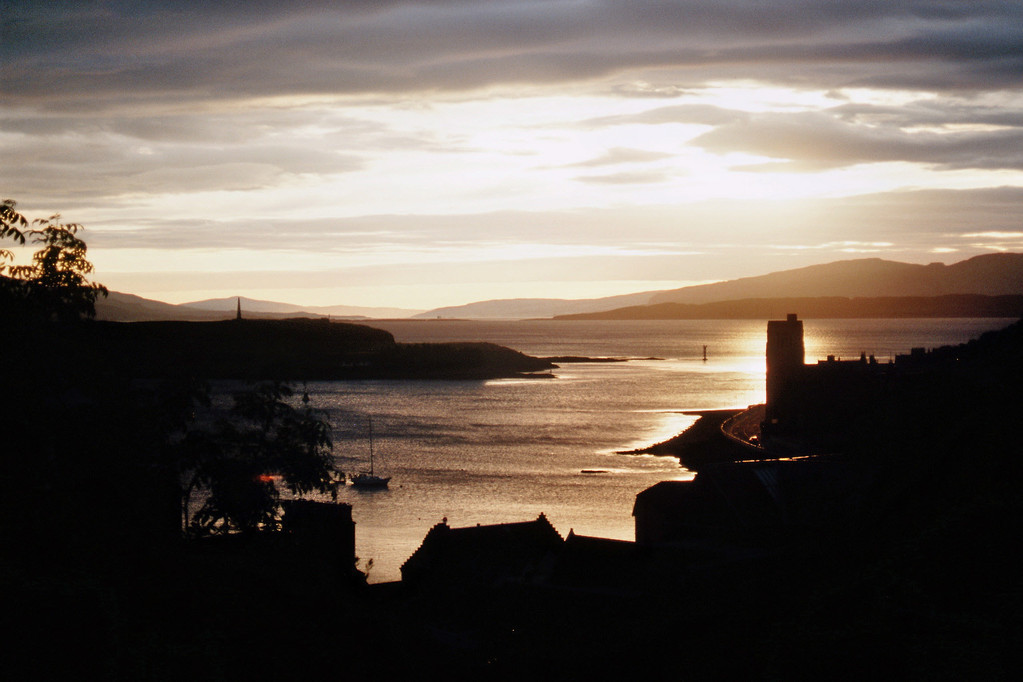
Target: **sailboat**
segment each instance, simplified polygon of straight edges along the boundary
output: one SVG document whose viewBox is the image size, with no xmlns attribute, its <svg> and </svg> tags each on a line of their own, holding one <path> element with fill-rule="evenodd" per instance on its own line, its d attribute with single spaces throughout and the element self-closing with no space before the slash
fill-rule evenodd
<svg viewBox="0 0 1023 682">
<path fill-rule="evenodd" d="M 363 472 L 355 474 L 351 479 L 352 485 L 356 487 L 367 488 L 383 488 L 387 487 L 391 477 L 382 477 L 374 474 L 373 465 L 373 449 L 372 422 L 370 418 L 369 423 L 370 464 L 368 472 Z"/>
</svg>

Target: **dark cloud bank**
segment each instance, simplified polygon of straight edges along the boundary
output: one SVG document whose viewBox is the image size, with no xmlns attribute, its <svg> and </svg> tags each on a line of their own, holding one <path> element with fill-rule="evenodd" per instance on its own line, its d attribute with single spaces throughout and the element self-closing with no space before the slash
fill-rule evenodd
<svg viewBox="0 0 1023 682">
<path fill-rule="evenodd" d="M 1018 87 L 1023 73 L 1023 6 L 1016 2 L 938 0 L 895 2 L 869 0 L 744 2 L 616 2 L 432 1 L 426 2 L 203 2 L 5 2 L 0 58 L 4 64 L 4 97 L 10 103 L 61 109 L 67 106 L 106 106 L 169 100 L 197 101 L 288 94 L 455 90 L 496 84 L 573 82 L 632 70 L 675 71 L 674 77 L 693 80 L 737 77 L 795 84 L 804 87 L 890 87 L 942 91 L 972 91 Z"/>
</svg>

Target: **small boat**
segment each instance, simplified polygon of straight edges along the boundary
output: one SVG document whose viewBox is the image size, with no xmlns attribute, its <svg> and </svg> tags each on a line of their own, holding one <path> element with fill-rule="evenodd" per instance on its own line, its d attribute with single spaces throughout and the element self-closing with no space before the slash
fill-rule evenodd
<svg viewBox="0 0 1023 682">
<path fill-rule="evenodd" d="M 383 477 L 375 475 L 371 472 L 362 472 L 351 477 L 352 486 L 364 488 L 387 488 L 391 477 Z"/>
<path fill-rule="evenodd" d="M 353 486 L 363 488 L 386 488 L 390 480 L 390 477 L 382 477 L 374 474 L 373 466 L 374 460 L 372 430 L 372 422 L 370 418 L 369 424 L 370 464 L 368 472 L 361 472 L 354 475 L 350 478 Z"/>
</svg>

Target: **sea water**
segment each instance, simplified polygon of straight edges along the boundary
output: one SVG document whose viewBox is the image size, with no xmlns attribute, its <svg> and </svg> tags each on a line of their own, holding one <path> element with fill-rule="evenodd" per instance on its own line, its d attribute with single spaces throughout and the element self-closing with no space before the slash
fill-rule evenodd
<svg viewBox="0 0 1023 682">
<path fill-rule="evenodd" d="M 673 458 L 621 453 L 668 439 L 696 421 L 689 411 L 744 407 L 764 400 L 766 321 L 395 321 L 371 321 L 367 324 L 392 332 L 398 342 L 488 341 L 537 356 L 584 356 L 625 361 L 562 364 L 550 377 L 485 381 L 311 381 L 306 387 L 313 405 L 325 411 L 333 428 L 337 465 L 349 474 L 369 466 L 371 439 L 376 473 L 392 477 L 389 488 L 381 490 L 343 489 L 339 499 L 352 504 L 359 564 L 373 583 L 400 579 L 400 565 L 415 551 L 430 528 L 444 519 L 452 527 L 533 520 L 543 512 L 559 532 L 633 540 L 632 506 L 637 493 L 661 480 L 686 480 L 694 476 Z M 867 353 L 882 361 L 911 349 L 963 342 L 988 330 L 1006 326 L 1011 320 L 987 319 L 913 320 L 811 320 L 804 323 L 808 363 L 829 355 L 851 358 Z"/>
</svg>

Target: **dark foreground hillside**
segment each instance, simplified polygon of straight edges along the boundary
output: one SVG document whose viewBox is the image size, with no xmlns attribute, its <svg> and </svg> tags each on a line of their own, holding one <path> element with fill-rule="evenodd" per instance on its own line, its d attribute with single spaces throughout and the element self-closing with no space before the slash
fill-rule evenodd
<svg viewBox="0 0 1023 682">
<path fill-rule="evenodd" d="M 6 470 L 10 483 L 0 568 L 10 595 L 0 620 L 10 652 L 0 662 L 3 679 L 50 679 L 73 674 L 88 679 L 176 680 L 295 679 L 628 679 L 639 676 L 689 680 L 1015 680 L 1023 633 L 1023 594 L 1018 556 L 1023 527 L 1018 426 L 1023 405 L 1023 323 L 963 345 L 934 352 L 908 385 L 885 404 L 886 428 L 868 434 L 870 418 L 849 435 L 849 456 L 876 468 L 879 475 L 849 523 L 773 539 L 743 530 L 706 534 L 685 545 L 655 546 L 575 537 L 534 565 L 525 565 L 515 544 L 498 545 L 487 555 L 465 553 L 453 567 L 438 564 L 431 583 L 366 587 L 282 538 L 239 538 L 239 543 L 184 542 L 158 517 L 167 497 L 155 472 L 136 468 L 148 451 L 147 428 L 126 429 L 136 402 L 115 391 L 92 405 L 70 390 L 19 415 L 7 425 L 25 436 Z M 365 352 L 390 347 L 385 336 L 366 333 Z M 261 327 L 238 324 L 237 343 Z M 35 369 L 14 374 L 28 382 Z"/>
</svg>

